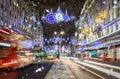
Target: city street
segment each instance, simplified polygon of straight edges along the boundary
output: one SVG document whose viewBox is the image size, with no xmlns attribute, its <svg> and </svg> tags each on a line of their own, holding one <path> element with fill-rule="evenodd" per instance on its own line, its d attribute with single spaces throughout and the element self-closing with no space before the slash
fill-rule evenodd
<svg viewBox="0 0 120 79">
<path fill-rule="evenodd" d="M 0 0 L 0 79 L 120 79 L 120 0 Z"/>
<path fill-rule="evenodd" d="M 52 65 L 55 62 L 42 62 L 36 63 L 26 67 L 14 70 L 1 70 L 0 73 L 0 79 L 2 78 L 3 79 L 44 79 L 44 78 L 47 79 L 100 79 L 100 78 L 95 76 L 88 72 L 80 68 L 79 65 L 78 65 L 74 62 L 68 59 L 62 59 L 58 60 L 59 59 L 55 60 L 57 62 L 53 65 L 53 69 L 52 67 L 49 72 L 48 71 L 49 69 Z M 48 72 L 48 74 L 46 75 L 46 73 Z M 45 76 L 45 75 L 47 76 L 46 77 Z M 51 73 L 53 74 L 50 74 Z"/>
<path fill-rule="evenodd" d="M 73 58 L 69 57 L 64 57 L 60 58 L 60 60 L 57 60 L 55 64 L 52 67 L 46 76 L 45 79 L 119 79 L 120 75 L 119 77 L 120 71 L 119 66 L 116 66 L 108 64 L 104 64 L 99 62 L 95 62 L 87 60 L 81 60 L 77 58 L 71 57 Z M 91 66 L 95 68 L 92 68 L 91 69 L 90 65 L 93 65 Z M 79 63 L 80 61 L 81 63 L 81 64 Z M 119 74 L 117 75 L 114 74 Z M 103 71 L 100 71 L 101 70 Z"/>
<path fill-rule="evenodd" d="M 69 57 L 61 57 L 60 59 L 48 60 L 43 60 L 39 62 L 32 64 L 23 68 L 15 69 L 16 70 L 8 69 L 4 69 L 0 70 L 0 79 L 118 79 L 120 76 L 118 75 L 119 76 L 114 75 L 114 73 L 119 74 L 120 74 L 120 70 L 118 66 L 111 65 L 107 64 L 99 63 L 100 62 L 95 62 L 91 61 L 91 62 L 88 60 L 80 60 L 77 58 L 71 57 L 73 58 Z M 101 71 L 99 71 L 99 67 L 100 68 L 103 69 L 107 69 L 111 71 L 105 71 L 107 70 Z M 92 69 L 89 65 L 92 65 L 92 67 L 95 67 L 93 68 Z M 96 67 L 98 67 L 98 71 L 97 69 L 93 69 Z M 112 72 L 113 70 L 113 74 L 108 73 L 110 72 L 112 73 Z M 86 64 L 90 64 L 88 65 Z"/>
</svg>

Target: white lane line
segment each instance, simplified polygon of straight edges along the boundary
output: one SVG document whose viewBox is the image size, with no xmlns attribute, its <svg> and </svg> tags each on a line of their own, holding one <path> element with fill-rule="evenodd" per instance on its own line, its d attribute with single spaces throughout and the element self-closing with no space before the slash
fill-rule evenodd
<svg viewBox="0 0 120 79">
<path fill-rule="evenodd" d="M 74 61 L 78 63 L 89 67 L 93 69 L 95 69 L 102 72 L 107 74 L 110 75 L 111 75 L 117 78 L 120 78 L 120 73 L 115 72 L 110 70 L 99 67 L 86 63 L 80 61 L 74 60 Z"/>
<path fill-rule="evenodd" d="M 111 65 L 100 63 L 91 61 L 85 60 L 83 61 L 85 62 L 95 64 L 103 66 L 112 68 L 117 69 L 119 69 L 120 71 L 120 67 Z"/>
<path fill-rule="evenodd" d="M 69 59 L 80 60 L 78 58 L 74 57 L 60 57 L 63 58 Z"/>
<path fill-rule="evenodd" d="M 74 57 L 70 57 L 70 59 L 72 59 L 79 60 L 79 59 Z"/>
<path fill-rule="evenodd" d="M 102 79 L 106 79 L 105 78 L 98 74 L 84 67 L 79 65 L 81 68 L 89 72 L 98 77 Z"/>
</svg>

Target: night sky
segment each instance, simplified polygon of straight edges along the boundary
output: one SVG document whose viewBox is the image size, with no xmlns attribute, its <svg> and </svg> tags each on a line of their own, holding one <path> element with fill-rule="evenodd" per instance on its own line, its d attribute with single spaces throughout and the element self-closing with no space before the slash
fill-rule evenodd
<svg viewBox="0 0 120 79">
<path fill-rule="evenodd" d="M 43 21 L 40 19 L 41 20 L 43 26 L 44 38 L 52 38 L 50 37 L 54 36 L 54 31 L 60 32 L 61 30 L 65 31 L 65 35 L 62 37 L 70 37 L 74 35 L 75 29 L 75 21 L 78 20 L 81 10 L 83 7 L 85 0 L 30 0 L 32 4 L 33 2 L 35 5 L 35 12 L 38 12 L 39 13 L 39 17 L 42 18 L 41 17 L 44 13 L 45 15 L 49 12 L 45 11 L 48 10 L 50 11 L 50 9 L 53 9 L 53 12 L 56 12 L 58 7 L 60 7 L 61 11 L 65 13 L 66 9 L 69 16 L 73 16 L 76 17 L 72 20 L 68 22 L 62 22 L 53 24 L 49 24 L 45 22 L 47 21 Z"/>
</svg>

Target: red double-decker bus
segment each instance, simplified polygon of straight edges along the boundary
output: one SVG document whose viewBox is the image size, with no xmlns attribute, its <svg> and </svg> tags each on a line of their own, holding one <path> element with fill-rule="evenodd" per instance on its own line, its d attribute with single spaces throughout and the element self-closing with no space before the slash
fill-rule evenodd
<svg viewBox="0 0 120 79">
<path fill-rule="evenodd" d="M 14 40 L 12 39 L 11 38 L 11 32 L 8 30 L 1 28 L 0 29 L 0 69 L 3 68 L 14 68 L 19 64 L 18 61 L 17 54 L 18 56 L 17 51 L 17 46 Z"/>
</svg>

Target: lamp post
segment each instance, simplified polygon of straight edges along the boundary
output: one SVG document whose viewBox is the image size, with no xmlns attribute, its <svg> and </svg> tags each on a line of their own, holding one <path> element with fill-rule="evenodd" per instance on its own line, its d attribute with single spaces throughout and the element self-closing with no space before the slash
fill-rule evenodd
<svg viewBox="0 0 120 79">
<path fill-rule="evenodd" d="M 58 50 L 59 54 L 62 52 L 61 51 L 61 43 L 62 43 L 60 39 L 59 38 L 61 36 L 65 34 L 65 32 L 64 31 L 56 32 L 55 30 L 54 35 L 57 35 L 59 37 L 57 38 Z M 58 59 L 59 57 L 60 55 L 59 56 L 58 54 Z M 59 46 L 60 46 L 60 47 L 59 48 Z"/>
</svg>

